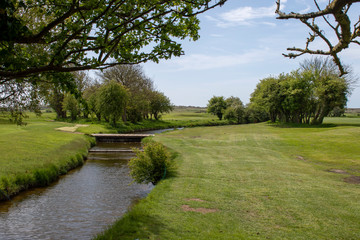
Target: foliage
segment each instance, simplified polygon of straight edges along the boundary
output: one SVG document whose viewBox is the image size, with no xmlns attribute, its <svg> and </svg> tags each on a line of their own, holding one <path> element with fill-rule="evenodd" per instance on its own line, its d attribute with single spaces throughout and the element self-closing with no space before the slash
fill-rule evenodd
<svg viewBox="0 0 360 240">
<path fill-rule="evenodd" d="M 343 77 L 339 77 L 331 64 L 326 60 L 322 62 L 316 59 L 312 61 L 306 62 L 300 70 L 294 71 L 289 74 L 281 74 L 277 77 L 273 77 L 262 79 L 251 96 L 251 105 L 258 108 L 261 108 L 268 113 L 272 122 L 275 122 L 277 119 L 283 122 L 322 124 L 324 118 L 336 107 L 342 108 L 346 105 L 347 97 L 349 90 L 349 82 Z"/>
<path fill-rule="evenodd" d="M 157 142 L 153 141 L 148 141 L 144 146 L 142 151 L 138 149 L 135 149 L 136 157 L 130 160 L 128 164 L 130 170 L 130 174 L 136 183 L 152 183 L 155 185 L 161 180 L 165 178 L 167 172 L 173 167 L 173 163 L 171 159 L 170 160 L 170 155 L 166 148 L 161 144 Z"/>
<path fill-rule="evenodd" d="M 328 116 L 333 117 L 340 117 L 345 116 L 345 108 L 342 108 L 338 106 L 334 108 L 328 115 Z"/>
<path fill-rule="evenodd" d="M 10 120 L 19 125 L 25 124 L 24 119 L 28 116 L 24 113 L 29 110 L 37 113 L 35 114 L 40 114 L 40 105 L 41 99 L 38 88 L 34 84 L 30 83 L 21 82 L 14 80 L 10 81 L 7 81 L 2 84 L 0 82 L 0 112 L 7 113 Z"/>
<path fill-rule="evenodd" d="M 222 120 L 223 115 L 225 110 L 227 106 L 226 101 L 225 103 L 224 97 L 220 96 L 219 97 L 215 96 L 213 96 L 208 102 L 207 108 L 209 113 L 211 113 L 215 115 L 220 119 L 218 120 Z"/>
<path fill-rule="evenodd" d="M 162 93 L 158 91 L 154 91 L 151 93 L 150 100 L 150 112 L 154 117 L 157 120 L 159 120 L 161 112 L 162 113 L 167 113 L 173 110 L 173 106 L 171 103 L 169 98 L 167 97 Z"/>
<path fill-rule="evenodd" d="M 124 86 L 128 90 L 129 94 L 129 100 L 126 106 L 126 111 L 127 119 L 133 123 L 138 122 L 148 117 L 148 115 L 150 112 L 150 99 L 153 94 L 154 90 L 153 81 L 145 75 L 144 71 L 140 65 L 118 65 L 102 71 L 99 75 L 105 83 L 114 80 Z"/>
<path fill-rule="evenodd" d="M 122 117 L 124 112 L 128 96 L 127 90 L 120 84 L 115 81 L 110 81 L 100 87 L 99 92 L 97 96 L 97 102 L 98 106 L 97 107 L 103 116 L 111 122 L 113 126 L 116 126 L 116 122 Z"/>
<path fill-rule="evenodd" d="M 197 15 L 217 6 L 222 5 L 226 0 L 160 1 L 156 0 L 142 1 L 133 0 L 121 1 L 90 0 L 86 1 L 69 1 L 57 0 L 52 2 L 29 0 L 6 0 L 1 2 L 0 9 L 0 67 L 0 79 L 19 79 L 26 81 L 25 77 L 52 72 L 66 72 L 90 69 L 99 69 L 120 64 L 131 64 L 145 62 L 150 60 L 157 62 L 161 59 L 168 59 L 173 56 L 179 56 L 183 54 L 181 44 L 177 42 L 188 37 L 194 40 L 198 39 L 199 22 Z M 109 59 L 115 59 L 114 63 L 109 63 Z"/>
<path fill-rule="evenodd" d="M 226 99 L 226 101 L 227 107 L 224 114 L 224 119 L 232 121 L 234 121 L 239 124 L 243 122 L 244 118 L 245 111 L 244 106 L 240 98 L 234 97 L 230 97 Z"/>
<path fill-rule="evenodd" d="M 71 120 L 76 120 L 78 115 L 80 112 L 79 106 L 78 102 L 74 96 L 68 93 L 67 93 L 64 98 L 62 102 L 62 107 L 63 111 L 68 111 L 70 112 Z"/>
<path fill-rule="evenodd" d="M 86 109 L 89 113 L 90 114 L 94 114 L 99 121 L 101 120 L 101 112 L 99 108 L 99 105 L 97 104 L 99 91 L 100 85 L 99 83 L 96 83 L 86 88 L 83 93 L 83 98 L 86 103 Z"/>
<path fill-rule="evenodd" d="M 244 112 L 244 117 L 245 123 L 257 123 L 264 122 L 269 120 L 269 116 L 267 112 L 264 109 L 264 108 L 256 104 L 251 103 L 247 105 Z"/>
</svg>

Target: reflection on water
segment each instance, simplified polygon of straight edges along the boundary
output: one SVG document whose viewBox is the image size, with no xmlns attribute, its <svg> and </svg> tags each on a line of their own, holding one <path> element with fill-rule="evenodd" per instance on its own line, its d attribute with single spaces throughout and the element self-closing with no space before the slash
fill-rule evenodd
<svg viewBox="0 0 360 240">
<path fill-rule="evenodd" d="M 110 224 L 123 215 L 134 200 L 146 196 L 152 188 L 151 184 L 147 185 L 134 183 L 129 185 L 132 181 L 129 175 L 129 170 L 126 164 L 129 158 L 133 156 L 131 153 L 122 153 L 110 154 L 111 158 L 107 158 L 108 153 L 104 154 L 95 153 L 97 154 L 89 154 L 88 159 L 84 166 L 71 172 L 49 187 L 45 188 L 39 188 L 28 191 L 13 198 L 11 202 L 4 202 L 0 203 L 0 239 L 90 239 L 95 235 L 103 230 Z M 105 146 L 96 146 L 112 149 L 135 147 L 140 147 L 139 143 L 112 143 L 108 145 L 101 143 Z"/>
</svg>

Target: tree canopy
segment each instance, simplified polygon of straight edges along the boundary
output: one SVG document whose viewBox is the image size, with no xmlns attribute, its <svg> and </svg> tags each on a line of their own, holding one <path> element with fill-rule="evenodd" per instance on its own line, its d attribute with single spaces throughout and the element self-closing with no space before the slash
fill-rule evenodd
<svg viewBox="0 0 360 240">
<path fill-rule="evenodd" d="M 349 82 L 343 77 L 339 77 L 336 71 L 331 66 L 333 65 L 327 60 L 312 59 L 314 60 L 304 62 L 301 69 L 294 71 L 288 74 L 281 74 L 277 77 L 271 77 L 261 80 L 252 94 L 250 99 L 251 104 L 266 111 L 269 115 L 272 122 L 279 120 L 282 122 L 286 122 L 314 124 L 321 124 L 323 120 L 333 109 L 338 108 L 343 109 L 346 104 L 349 91 Z"/>
<path fill-rule="evenodd" d="M 306 41 L 305 47 L 301 48 L 296 47 L 286 48 L 291 53 L 282 55 L 291 58 L 295 58 L 304 54 L 311 54 L 331 56 L 338 67 L 340 71 L 341 76 L 347 73 L 347 72 L 340 60 L 338 54 L 352 44 L 360 45 L 359 36 L 360 38 L 360 19 L 358 13 L 354 13 L 355 16 L 352 20 L 349 13 L 353 4 L 360 2 L 360 0 L 338 0 L 320 1 L 314 0 L 317 11 L 313 12 L 297 13 L 293 12 L 289 13 L 285 13 L 281 11 L 281 0 L 276 0 L 278 19 L 297 19 L 306 25 L 310 30 L 309 36 Z M 327 46 L 327 50 L 318 49 L 319 44 L 314 44 L 315 48 L 310 47 L 310 44 L 314 42 L 319 39 Z"/>
<path fill-rule="evenodd" d="M 50 1 L 42 0 L 2 0 L 0 6 L 0 82 L 51 72 L 66 72 L 91 69 L 101 69 L 120 64 L 132 64 L 144 62 L 151 60 L 156 62 L 160 59 L 167 59 L 173 56 L 179 56 L 183 53 L 179 39 L 189 38 L 194 40 L 198 39 L 199 22 L 197 15 L 217 6 L 224 4 L 227 0 L 189 0 L 185 1 L 175 0 L 91 0 L 84 1 L 76 0 L 54 0 Z"/>
<path fill-rule="evenodd" d="M 99 90 L 98 100 L 97 105 L 98 103 L 98 108 L 103 116 L 107 118 L 111 122 L 113 126 L 116 126 L 116 123 L 124 113 L 126 104 L 128 97 L 127 91 L 125 87 L 115 81 L 109 81 L 109 82 L 101 86 Z"/>
<path fill-rule="evenodd" d="M 223 96 L 213 96 L 208 102 L 207 109 L 208 113 L 210 113 L 217 116 L 220 119 L 218 120 L 222 120 L 224 114 L 227 107 L 227 104 Z"/>
</svg>

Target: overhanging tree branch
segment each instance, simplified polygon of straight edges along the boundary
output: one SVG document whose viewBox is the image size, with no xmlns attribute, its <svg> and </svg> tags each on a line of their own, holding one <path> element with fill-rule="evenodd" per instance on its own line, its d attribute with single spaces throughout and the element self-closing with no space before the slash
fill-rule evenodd
<svg viewBox="0 0 360 240">
<path fill-rule="evenodd" d="M 360 44 L 357 39 L 360 35 L 360 19 L 352 26 L 350 17 L 348 16 L 348 12 L 352 4 L 360 2 L 360 0 L 333 0 L 328 3 L 322 11 L 317 1 L 318 0 L 313 0 L 318 11 L 307 13 L 285 13 L 281 11 L 281 0 L 277 0 L 276 3 L 277 4 L 276 13 L 278 15 L 277 19 L 298 19 L 308 27 L 312 32 L 306 43 L 306 48 L 287 48 L 287 50 L 293 53 L 283 54 L 283 55 L 290 58 L 295 58 L 304 54 L 314 54 L 331 56 L 338 67 L 341 76 L 347 73 L 344 68 L 339 58 L 338 53 L 349 47 L 350 43 Z M 333 44 L 327 34 L 325 34 L 325 29 L 320 29 L 318 24 L 314 23 L 320 18 L 322 18 L 330 28 L 332 32 L 336 35 L 338 41 Z M 328 50 L 317 49 L 313 50 L 309 49 L 309 44 L 318 38 L 327 44 Z M 326 17 L 329 16 L 334 16 L 334 21 L 333 25 Z M 313 23 L 308 23 L 310 19 Z"/>
<path fill-rule="evenodd" d="M 30 0 L 26 1 L 16 0 L 12 1 L 6 0 L 12 6 L 11 11 L 0 9 L 1 20 L 17 24 L 2 24 L 4 35 L 0 34 L 0 79 L 8 79 L 21 78 L 47 72 L 67 72 L 79 70 L 100 69 L 119 64 L 135 64 L 148 61 L 155 61 L 173 56 L 179 56 L 183 54 L 181 47 L 177 41 L 184 38 L 197 39 L 199 29 L 197 15 L 223 4 L 227 0 L 188 0 L 184 1 L 172 0 L 150 0 L 146 1 L 128 0 L 111 0 L 65 1 L 55 0 L 45 4 L 41 1 Z M 9 31 L 8 26 L 14 26 L 17 28 Z M 113 62 L 109 65 L 107 61 Z"/>
</svg>

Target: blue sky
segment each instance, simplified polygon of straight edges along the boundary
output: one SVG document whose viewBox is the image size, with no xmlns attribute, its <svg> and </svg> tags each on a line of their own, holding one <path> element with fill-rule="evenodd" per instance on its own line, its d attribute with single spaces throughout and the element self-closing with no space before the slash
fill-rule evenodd
<svg viewBox="0 0 360 240">
<path fill-rule="evenodd" d="M 150 62 L 143 65 L 146 75 L 153 79 L 157 89 L 165 93 L 175 105 L 206 106 L 208 101 L 212 96 L 239 97 L 245 103 L 249 103 L 249 98 L 259 80 L 271 75 L 275 76 L 281 73 L 287 73 L 298 68 L 301 61 L 312 56 L 308 55 L 302 56 L 294 60 L 283 57 L 281 53 L 286 53 L 286 47 L 304 47 L 309 32 L 305 25 L 296 20 L 277 20 L 275 13 L 275 0 L 229 0 L 224 6 L 208 11 L 199 17 L 201 21 L 200 39 L 196 42 L 187 40 L 183 41 L 184 56 L 162 61 L 158 64 Z M 355 73 L 360 77 L 360 46 L 352 46 L 340 54 L 343 63 L 351 65 Z M 286 12 L 296 12 L 315 11 L 313 0 L 283 0 L 284 6 L 282 10 Z M 360 87 L 356 87 L 349 98 L 348 107 L 360 107 Z M 350 14 L 358 18 L 360 10 L 360 4 L 354 4 Z M 313 46 L 320 47 L 324 45 L 320 42 L 314 42 Z M 335 39 L 329 32 L 325 32 L 330 39 Z M 324 4 L 328 0 L 317 0 Z"/>
</svg>

